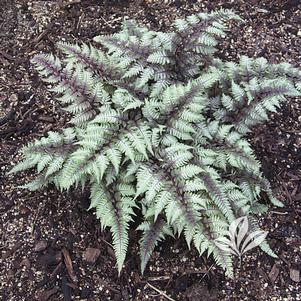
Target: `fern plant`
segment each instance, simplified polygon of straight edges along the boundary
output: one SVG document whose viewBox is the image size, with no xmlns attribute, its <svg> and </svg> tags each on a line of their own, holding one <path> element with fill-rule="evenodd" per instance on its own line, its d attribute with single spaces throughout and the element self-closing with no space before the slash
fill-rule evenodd
<svg viewBox="0 0 301 301">
<path fill-rule="evenodd" d="M 247 216 L 253 231 L 259 228 L 255 215 L 265 211 L 268 207 L 260 202 L 264 197 L 277 206 L 282 205 L 273 195 L 268 180 L 262 175 L 261 166 L 246 138 L 254 126 L 268 119 L 268 112 L 275 112 L 287 96 L 299 96 L 301 89 L 301 71 L 288 63 L 270 64 L 263 58 L 253 59 L 243 56 L 238 63 L 222 61 L 215 56 L 218 39 L 224 36 L 227 22 L 241 19 L 230 10 L 221 10 L 208 14 L 201 13 L 174 22 L 173 31 L 166 33 L 153 31 L 132 21 L 125 21 L 120 32 L 107 36 L 99 36 L 94 39 L 100 46 L 59 43 L 58 47 L 62 53 L 63 59 L 50 55 L 38 54 L 32 60 L 44 81 L 51 85 L 51 91 L 57 94 L 57 98 L 72 117 L 66 128 L 30 143 L 22 149 L 23 160 L 14 167 L 11 172 L 18 172 L 35 167 L 38 174 L 35 180 L 22 187 L 35 190 L 52 183 L 61 190 L 68 190 L 79 185 L 90 189 L 91 209 L 95 208 L 102 228 L 110 227 L 119 274 L 125 261 L 129 238 L 128 231 L 133 221 L 143 220 L 136 230 L 141 231 L 140 252 L 142 273 L 155 247 L 165 236 L 184 236 L 189 247 L 193 245 L 202 254 L 207 251 L 230 277 L 233 273 L 231 255 L 217 247 L 215 239 L 226 234 L 230 223 L 238 217 Z M 259 247 L 272 256 L 276 256 L 265 241 Z"/>
</svg>

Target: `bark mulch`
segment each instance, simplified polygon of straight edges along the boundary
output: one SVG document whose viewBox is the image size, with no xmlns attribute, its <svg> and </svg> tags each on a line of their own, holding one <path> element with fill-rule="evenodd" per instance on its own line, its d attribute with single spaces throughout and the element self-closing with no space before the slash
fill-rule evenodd
<svg viewBox="0 0 301 301">
<path fill-rule="evenodd" d="M 270 208 L 268 214 L 260 218 L 262 227 L 269 231 L 268 239 L 279 258 L 273 259 L 257 249 L 245 255 L 241 268 L 236 267 L 234 280 L 225 278 L 223 272 L 208 259 L 198 256 L 195 250 L 188 251 L 183 240 L 167 240 L 157 248 L 144 276 L 140 275 L 136 233 L 130 233 L 132 241 L 124 269 L 119 279 L 117 274 L 109 233 L 102 233 L 93 213 L 87 212 L 88 194 L 77 191 L 62 193 L 51 187 L 37 192 L 29 192 L 16 188 L 33 176 L 30 172 L 7 177 L 6 173 L 18 160 L 18 151 L 25 144 L 44 135 L 47 131 L 61 128 L 68 118 L 49 93 L 32 68 L 30 60 L 34 54 L 41 52 L 56 52 L 55 43 L 62 40 L 73 42 L 89 42 L 96 34 L 108 34 L 117 31 L 123 18 L 133 18 L 155 29 L 168 30 L 173 19 L 201 11 L 209 11 L 223 7 L 232 8 L 244 18 L 244 23 L 234 24 L 220 47 L 222 58 L 238 61 L 239 55 L 264 56 L 271 62 L 287 61 L 299 66 L 301 61 L 301 1 L 238 0 L 232 1 L 211 0 L 197 1 L 102 1 L 98 0 L 48 1 L 2 0 L 0 7 L 0 155 L 0 292 L 1 300 L 17 301 L 28 300 L 186 300 L 301 300 L 300 280 L 301 260 L 301 229 L 300 225 L 301 177 L 301 108 L 300 99 L 290 99 L 277 114 L 272 114 L 270 122 L 257 128 L 249 138 L 263 164 L 263 172 L 271 181 L 275 195 L 286 204 L 283 208 Z"/>
</svg>

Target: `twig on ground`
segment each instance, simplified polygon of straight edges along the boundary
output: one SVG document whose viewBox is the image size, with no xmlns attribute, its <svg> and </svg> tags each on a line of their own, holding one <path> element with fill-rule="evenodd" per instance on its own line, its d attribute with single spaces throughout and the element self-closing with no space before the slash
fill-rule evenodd
<svg viewBox="0 0 301 301">
<path fill-rule="evenodd" d="M 172 301 L 176 301 L 170 297 L 165 293 L 159 289 L 155 287 L 148 282 L 147 282 L 146 286 L 147 286 L 159 293 L 159 294 L 168 300 Z"/>
<path fill-rule="evenodd" d="M 148 277 L 147 280 L 150 281 L 162 281 L 169 280 L 170 278 L 170 276 L 159 276 L 155 277 Z"/>
<path fill-rule="evenodd" d="M 33 234 L 35 229 L 35 225 L 39 215 L 42 209 L 44 210 L 44 209 L 46 202 L 44 201 L 42 205 L 38 207 L 38 208 L 35 215 L 34 215 L 32 223 L 30 229 L 31 229 L 30 233 Z"/>
<path fill-rule="evenodd" d="M 290 214 L 288 212 L 284 212 L 274 211 L 270 211 L 271 214 L 284 215 Z"/>
<path fill-rule="evenodd" d="M 55 24 L 55 21 L 51 21 L 46 27 L 37 37 L 32 40 L 31 44 L 32 46 L 36 46 L 40 41 L 46 37 L 51 30 Z"/>
<path fill-rule="evenodd" d="M 15 58 L 6 52 L 1 50 L 0 51 L 0 55 L 2 56 L 6 59 L 10 61 L 13 61 L 14 59 Z"/>
<path fill-rule="evenodd" d="M 202 277 L 199 282 L 201 282 L 205 277 L 205 275 L 206 277 L 212 268 L 213 266 L 213 264 L 212 264 L 207 271 Z"/>
<path fill-rule="evenodd" d="M 101 237 L 101 240 L 113 249 L 114 249 L 113 245 L 107 241 L 105 239 Z"/>
</svg>

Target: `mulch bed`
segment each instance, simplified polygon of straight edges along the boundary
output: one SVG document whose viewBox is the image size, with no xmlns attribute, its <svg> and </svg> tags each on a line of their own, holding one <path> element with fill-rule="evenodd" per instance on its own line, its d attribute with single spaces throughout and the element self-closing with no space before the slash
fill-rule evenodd
<svg viewBox="0 0 301 301">
<path fill-rule="evenodd" d="M 173 19 L 202 11 L 209 11 L 223 7 L 232 8 L 244 18 L 245 23 L 233 24 L 228 36 L 220 45 L 221 57 L 237 61 L 240 55 L 264 56 L 271 62 L 287 61 L 299 66 L 301 62 L 301 1 L 238 0 L 232 1 L 211 0 L 207 1 L 105 1 L 95 0 L 49 1 L 2 0 L 0 8 L 0 217 L 0 292 L 1 300 L 166 300 L 301 300 L 300 274 L 301 266 L 301 159 L 301 108 L 300 99 L 290 99 L 277 114 L 272 115 L 268 123 L 257 128 L 249 138 L 263 164 L 263 173 L 271 181 L 275 195 L 286 204 L 283 208 L 270 208 L 269 213 L 261 218 L 261 226 L 269 232 L 268 240 L 280 258 L 273 259 L 257 249 L 245 255 L 241 268 L 236 267 L 234 280 L 225 278 L 222 270 L 213 265 L 210 258 L 199 257 L 195 249 L 188 251 L 183 240 L 167 240 L 157 248 L 143 277 L 140 273 L 136 232 L 130 233 L 132 241 L 124 269 L 119 279 L 108 232 L 101 233 L 99 225 L 92 212 L 87 212 L 88 194 L 78 191 L 63 194 L 52 187 L 41 191 L 29 192 L 16 188 L 34 175 L 27 173 L 7 176 L 6 172 L 18 161 L 18 151 L 26 143 L 42 136 L 48 131 L 61 128 L 69 119 L 49 93 L 32 68 L 30 60 L 33 55 L 40 52 L 56 52 L 55 43 L 62 40 L 73 42 L 89 42 L 95 35 L 115 32 L 124 18 L 133 18 L 155 29 L 168 30 Z"/>
</svg>

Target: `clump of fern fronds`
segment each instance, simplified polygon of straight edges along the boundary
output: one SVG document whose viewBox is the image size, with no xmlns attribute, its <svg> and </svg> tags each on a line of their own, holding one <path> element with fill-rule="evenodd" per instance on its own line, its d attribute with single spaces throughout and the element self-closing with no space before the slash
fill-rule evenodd
<svg viewBox="0 0 301 301">
<path fill-rule="evenodd" d="M 215 239 L 226 234 L 230 223 L 240 216 L 249 216 L 253 229 L 257 229 L 256 214 L 264 212 L 267 207 L 260 202 L 263 192 L 275 206 L 282 204 L 273 197 L 268 180 L 263 177 L 260 164 L 246 138 L 246 134 L 256 125 L 267 120 L 269 111 L 274 113 L 287 96 L 299 96 L 301 88 L 301 71 L 286 63 L 274 65 L 262 58 L 256 59 L 242 57 L 238 63 L 225 62 L 215 58 L 216 46 L 219 39 L 224 36 L 227 20 L 239 21 L 239 17 L 229 10 L 222 10 L 209 14 L 200 13 L 174 22 L 173 31 L 165 33 L 153 31 L 132 21 L 125 21 L 120 32 L 109 36 L 99 36 L 94 39 L 100 46 L 60 43 L 58 47 L 64 56 L 63 61 L 52 55 L 38 54 L 32 60 L 44 80 L 53 86 L 50 90 L 58 94 L 57 98 L 72 117 L 66 128 L 58 132 L 49 132 L 47 136 L 30 143 L 22 149 L 23 160 L 14 167 L 12 173 L 35 167 L 38 175 L 34 181 L 23 186 L 34 191 L 53 182 L 60 190 L 68 190 L 77 185 L 90 188 L 91 209 L 94 208 L 103 228 L 110 227 L 119 273 L 125 260 L 129 240 L 128 231 L 138 209 L 144 219 L 138 230 L 142 232 L 140 243 L 141 267 L 143 271 L 156 245 L 168 235 L 174 236 L 183 234 L 189 246 L 193 245 L 201 253 L 212 254 L 217 264 L 224 268 L 229 276 L 233 273 L 231 255 L 217 247 Z M 271 256 L 275 255 L 265 242 L 259 246 Z"/>
</svg>

